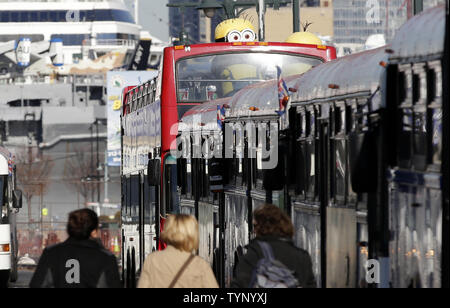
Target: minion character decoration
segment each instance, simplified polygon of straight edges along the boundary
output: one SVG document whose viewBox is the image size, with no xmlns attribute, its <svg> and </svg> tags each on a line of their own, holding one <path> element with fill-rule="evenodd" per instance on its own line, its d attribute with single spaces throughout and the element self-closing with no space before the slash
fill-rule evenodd
<svg viewBox="0 0 450 308">
<path fill-rule="evenodd" d="M 286 39 L 286 43 L 302 44 L 315 45 L 323 45 L 322 40 L 317 36 L 309 32 L 296 32 L 292 34 Z M 289 76 L 298 74 L 302 74 L 311 69 L 313 67 L 307 63 L 296 62 L 298 63 L 293 63 L 283 68 L 283 76 Z"/>
<path fill-rule="evenodd" d="M 220 96 L 225 97 L 230 96 L 249 84 L 244 82 L 239 82 L 239 80 L 254 80 L 259 79 L 258 72 L 258 67 L 257 63 L 249 63 L 248 58 L 244 56 L 219 56 L 214 62 L 214 67 L 213 69 L 217 77 L 222 80 L 233 80 L 229 82 L 222 81 L 218 90 L 222 92 Z M 252 42 L 256 41 L 256 34 L 252 23 L 248 20 L 240 18 L 233 18 L 222 22 L 215 28 L 215 42 L 228 42 L 232 43 L 243 42 Z"/>
<path fill-rule="evenodd" d="M 217 88 L 220 97 L 225 97 L 232 96 L 241 89 L 256 81 L 267 80 L 268 76 L 266 68 L 261 65 L 261 61 L 245 54 L 235 55 L 225 55 L 217 56 L 213 62 L 212 70 L 217 79 L 221 80 Z M 215 42 L 243 43 L 256 41 L 256 33 L 252 24 L 249 20 L 240 18 L 235 18 L 223 21 L 215 28 Z M 322 45 L 322 40 L 314 34 L 306 32 L 306 27 L 304 32 L 295 32 L 286 39 L 286 43 L 317 45 Z M 313 67 L 308 62 L 297 62 L 285 66 L 282 73 L 284 77 L 304 73 Z M 273 78 L 277 78 L 274 74 Z"/>
<path fill-rule="evenodd" d="M 240 18 L 234 18 L 225 20 L 218 25 L 215 30 L 215 42 L 252 42 L 256 40 L 256 34 L 252 23 L 248 20 Z"/>
</svg>

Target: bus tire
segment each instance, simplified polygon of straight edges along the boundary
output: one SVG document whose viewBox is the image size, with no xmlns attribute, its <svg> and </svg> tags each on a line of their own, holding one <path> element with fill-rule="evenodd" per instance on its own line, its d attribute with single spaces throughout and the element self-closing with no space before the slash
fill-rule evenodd
<svg viewBox="0 0 450 308">
<path fill-rule="evenodd" d="M 0 270 L 0 288 L 6 288 L 8 287 L 8 283 L 10 275 L 10 270 Z"/>
</svg>

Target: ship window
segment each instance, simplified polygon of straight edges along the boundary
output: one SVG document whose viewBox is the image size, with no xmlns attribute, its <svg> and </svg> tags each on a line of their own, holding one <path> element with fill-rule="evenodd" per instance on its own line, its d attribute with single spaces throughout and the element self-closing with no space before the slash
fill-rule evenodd
<svg viewBox="0 0 450 308">
<path fill-rule="evenodd" d="M 52 22 L 57 22 L 57 12 L 55 11 L 50 11 L 49 14 L 49 21 Z"/>
<path fill-rule="evenodd" d="M 0 15 L 0 22 L 10 22 L 10 12 L 1 12 Z"/>
<path fill-rule="evenodd" d="M 112 16 L 112 20 L 117 21 L 125 22 L 130 23 L 135 23 L 135 22 L 132 16 L 128 11 L 120 10 L 111 10 Z"/>
<path fill-rule="evenodd" d="M 11 17 L 10 21 L 13 22 L 18 22 L 19 20 L 19 13 L 17 12 L 13 12 L 11 13 Z"/>
<path fill-rule="evenodd" d="M 31 22 L 35 22 L 39 21 L 38 12 L 32 12 L 34 11 L 30 12 L 30 20 Z"/>
<path fill-rule="evenodd" d="M 13 35 L 0 35 L 0 42 L 7 42 L 13 40 L 17 41 L 21 38 L 27 37 L 25 38 L 30 38 L 32 42 L 35 42 L 44 40 L 44 36 L 39 34 L 32 34 L 34 35 L 28 34 L 17 34 Z"/>
<path fill-rule="evenodd" d="M 19 22 L 28 22 L 29 20 L 29 12 L 27 11 L 24 11 L 20 12 L 20 17 Z"/>
<path fill-rule="evenodd" d="M 95 13 L 95 20 L 98 21 L 108 21 L 113 20 L 112 17 L 111 11 L 109 10 L 96 10 Z"/>
<path fill-rule="evenodd" d="M 47 11 L 41 11 L 40 13 L 39 11 L 40 18 L 39 16 L 39 21 L 41 22 L 45 22 L 49 21 L 49 12 Z"/>
</svg>

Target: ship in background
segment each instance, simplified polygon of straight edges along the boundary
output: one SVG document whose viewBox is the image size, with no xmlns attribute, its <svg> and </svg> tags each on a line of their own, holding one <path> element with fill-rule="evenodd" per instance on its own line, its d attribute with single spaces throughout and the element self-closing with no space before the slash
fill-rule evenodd
<svg viewBox="0 0 450 308">
<path fill-rule="evenodd" d="M 23 223 L 22 228 L 27 230 L 39 228 L 39 224 L 30 225 L 28 221 L 45 222 L 55 228 L 58 221 L 64 222 L 69 211 L 95 203 L 120 204 L 119 167 L 108 168 L 105 158 L 107 130 L 107 114 L 106 72 L 113 70 L 157 70 L 165 44 L 152 36 L 138 25 L 122 0 L 0 0 L 0 145 L 7 147 L 15 154 L 18 165 L 29 168 L 45 164 L 51 172 L 33 178 L 29 176 L 22 184 L 24 193 L 24 208 L 19 219 Z M 48 209 L 48 216 L 41 217 L 43 208 Z M 108 214 L 114 214 L 115 209 L 112 205 Z M 27 190 L 30 198 L 27 206 Z M 31 173 L 39 171 L 29 169 Z"/>
</svg>

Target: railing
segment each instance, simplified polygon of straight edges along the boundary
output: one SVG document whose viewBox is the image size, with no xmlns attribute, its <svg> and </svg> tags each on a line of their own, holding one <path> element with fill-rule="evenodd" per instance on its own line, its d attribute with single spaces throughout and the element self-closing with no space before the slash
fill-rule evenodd
<svg viewBox="0 0 450 308">
<path fill-rule="evenodd" d="M 0 3 L 7 2 L 16 2 L 14 3 L 21 2 L 35 2 L 33 3 L 40 2 L 44 3 L 53 2 L 64 2 L 66 3 L 75 2 L 116 2 L 123 3 L 123 0 L 0 0 Z"/>
<path fill-rule="evenodd" d="M 92 47 L 99 46 L 111 46 L 118 47 L 116 46 L 125 47 L 135 47 L 137 43 L 137 41 L 136 40 L 118 39 L 92 39 L 88 40 L 84 40 L 83 43 L 84 46 L 88 46 Z"/>
<path fill-rule="evenodd" d="M 70 84 L 74 83 L 77 85 L 103 85 L 105 81 L 103 74 L 93 74 L 91 75 L 76 75 L 60 76 L 56 76 L 52 78 L 49 76 L 42 76 L 34 75 L 13 77 L 9 77 L 3 78 L 0 75 L 0 85 L 20 85 L 43 84 Z"/>
</svg>

